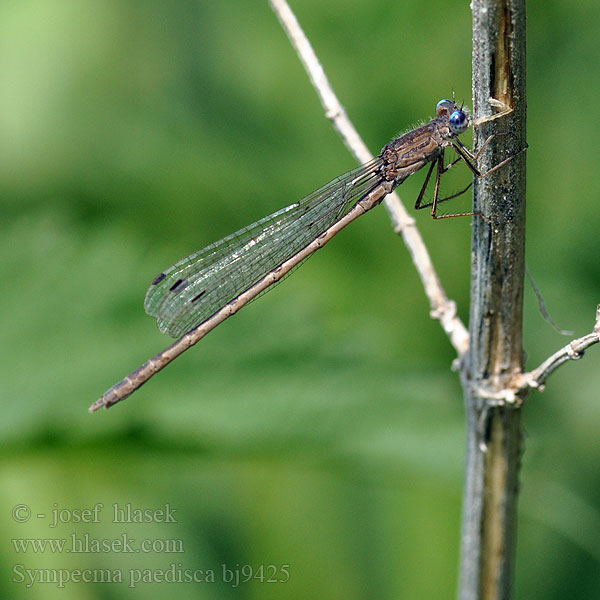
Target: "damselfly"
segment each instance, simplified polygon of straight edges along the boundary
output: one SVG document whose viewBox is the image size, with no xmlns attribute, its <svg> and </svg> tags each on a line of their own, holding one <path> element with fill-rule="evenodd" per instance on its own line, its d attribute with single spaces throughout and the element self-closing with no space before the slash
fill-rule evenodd
<svg viewBox="0 0 600 600">
<path fill-rule="evenodd" d="M 428 123 L 406 133 L 386 145 L 375 159 L 337 178 L 299 201 L 264 218 L 184 258 L 156 277 L 152 282 L 145 298 L 145 311 L 155 317 L 161 332 L 180 339 L 137 369 L 111 388 L 89 408 L 92 412 L 103 406 L 107 408 L 130 395 L 151 377 L 263 291 L 278 282 L 292 269 L 325 244 L 349 223 L 375 206 L 397 186 L 426 165 L 430 165 L 415 205 L 416 210 L 431 206 L 431 216 L 438 219 L 459 216 L 469 216 L 477 213 L 437 214 L 438 204 L 465 192 L 469 186 L 457 194 L 439 199 L 440 177 L 459 160 L 463 160 L 476 177 L 484 177 L 506 164 L 511 156 L 482 175 L 474 164 L 493 136 L 487 139 L 476 155 L 469 151 L 458 138 L 470 125 L 469 116 L 464 108 L 449 100 L 441 100 L 436 107 L 437 116 Z M 423 199 L 435 168 L 435 180 L 432 201 L 424 204 Z M 453 147 L 459 157 L 448 165 L 444 165 L 445 149 Z"/>
</svg>

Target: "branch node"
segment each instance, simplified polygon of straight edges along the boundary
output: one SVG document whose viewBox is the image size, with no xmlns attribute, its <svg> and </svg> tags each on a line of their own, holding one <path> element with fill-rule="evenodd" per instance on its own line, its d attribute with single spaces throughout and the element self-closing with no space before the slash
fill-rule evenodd
<svg viewBox="0 0 600 600">
<path fill-rule="evenodd" d="M 584 353 L 584 351 L 578 351 L 574 348 L 574 344 L 577 344 L 578 340 L 574 340 L 568 344 L 566 352 L 568 358 L 572 360 L 578 360 L 583 357 Z"/>
<path fill-rule="evenodd" d="M 600 304 L 597 309 L 596 317 L 596 321 L 592 332 L 572 341 L 549 357 L 536 368 L 528 372 L 518 374 L 513 379 L 510 386 L 516 393 L 525 391 L 528 389 L 538 389 L 543 392 L 546 379 L 560 366 L 570 360 L 578 360 L 582 358 L 589 347 L 600 342 Z"/>
<path fill-rule="evenodd" d="M 327 110 L 325 114 L 326 118 L 332 121 L 334 121 L 340 118 L 340 117 L 344 116 L 344 111 L 338 107 L 334 107 L 328 110 Z"/>
<path fill-rule="evenodd" d="M 451 320 L 455 318 L 457 313 L 456 303 L 452 300 L 447 300 L 444 302 L 439 304 L 433 308 L 430 312 L 430 317 L 433 319 L 442 321 L 447 320 Z"/>
<path fill-rule="evenodd" d="M 396 234 L 401 234 L 406 228 L 411 227 L 416 227 L 416 223 L 415 219 L 411 217 L 407 213 L 400 216 L 396 221 L 393 229 Z"/>
<path fill-rule="evenodd" d="M 508 387 L 497 391 L 492 391 L 486 388 L 476 386 L 472 386 L 472 395 L 484 401 L 487 407 L 503 407 L 520 408 L 524 402 L 519 393 L 520 389 L 516 389 L 512 387 Z"/>
</svg>

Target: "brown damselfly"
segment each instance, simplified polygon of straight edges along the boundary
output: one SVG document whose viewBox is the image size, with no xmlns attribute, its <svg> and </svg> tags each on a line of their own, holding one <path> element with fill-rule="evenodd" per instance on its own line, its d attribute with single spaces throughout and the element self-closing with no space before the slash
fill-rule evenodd
<svg viewBox="0 0 600 600">
<path fill-rule="evenodd" d="M 441 100 L 436 107 L 437 116 L 427 123 L 400 136 L 385 146 L 375 159 L 338 177 L 301 200 L 266 217 L 184 258 L 156 277 L 147 292 L 144 305 L 147 313 L 157 319 L 158 327 L 162 332 L 179 339 L 112 387 L 90 407 L 90 411 L 110 406 L 126 398 L 183 352 L 195 344 L 214 328 L 262 292 L 278 282 L 295 267 L 324 245 L 348 224 L 375 206 L 398 185 L 428 164 L 429 168 L 415 205 L 416 210 L 431 207 L 431 216 L 436 219 L 481 214 L 472 212 L 438 215 L 437 210 L 440 203 L 464 193 L 470 186 L 449 197 L 439 199 L 441 176 L 462 159 L 477 178 L 485 177 L 500 168 L 514 157 L 510 157 L 483 174 L 475 164 L 481 153 L 494 136 L 488 138 L 477 154 L 473 154 L 457 138 L 469 128 L 470 120 L 465 109 L 450 100 Z M 432 201 L 424 204 L 424 196 L 434 170 L 435 177 Z M 452 147 L 458 155 L 457 159 L 445 165 L 445 151 Z"/>
</svg>

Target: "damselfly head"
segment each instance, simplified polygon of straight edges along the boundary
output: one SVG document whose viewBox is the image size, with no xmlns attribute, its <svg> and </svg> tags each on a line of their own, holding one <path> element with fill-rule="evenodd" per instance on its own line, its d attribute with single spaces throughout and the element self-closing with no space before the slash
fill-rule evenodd
<svg viewBox="0 0 600 600">
<path fill-rule="evenodd" d="M 436 112 L 438 116 L 448 116 L 450 132 L 453 135 L 460 135 L 469 127 L 469 116 L 467 110 L 463 107 L 458 105 L 453 101 L 444 98 L 443 100 L 439 101 L 436 107 Z"/>
</svg>

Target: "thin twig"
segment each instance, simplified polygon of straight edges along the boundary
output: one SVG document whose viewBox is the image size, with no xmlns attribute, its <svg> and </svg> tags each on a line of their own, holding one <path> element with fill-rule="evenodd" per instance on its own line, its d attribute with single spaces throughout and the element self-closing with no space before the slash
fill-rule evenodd
<svg viewBox="0 0 600 600">
<path fill-rule="evenodd" d="M 447 297 L 422 238 L 416 226 L 415 221 L 407 212 L 396 192 L 386 197 L 385 204 L 396 232 L 401 234 L 422 282 L 431 307 L 431 317 L 439 320 L 450 341 L 460 358 L 467 352 L 469 344 L 468 331 L 456 313 L 456 303 Z M 345 110 L 339 101 L 310 43 L 289 6 L 285 0 L 270 0 L 271 7 L 276 14 L 298 54 L 321 101 L 326 117 L 330 119 L 347 147 L 361 164 L 367 162 L 373 157 L 348 117 Z"/>
<path fill-rule="evenodd" d="M 515 378 L 513 385 L 516 390 L 522 390 L 528 388 L 536 388 L 542 390 L 546 379 L 561 365 L 571 360 L 579 360 L 584 354 L 585 350 L 591 346 L 600 342 L 600 305 L 598 305 L 596 315 L 596 321 L 592 332 L 574 340 L 559 350 L 539 365 L 536 369 L 522 374 Z"/>
</svg>

